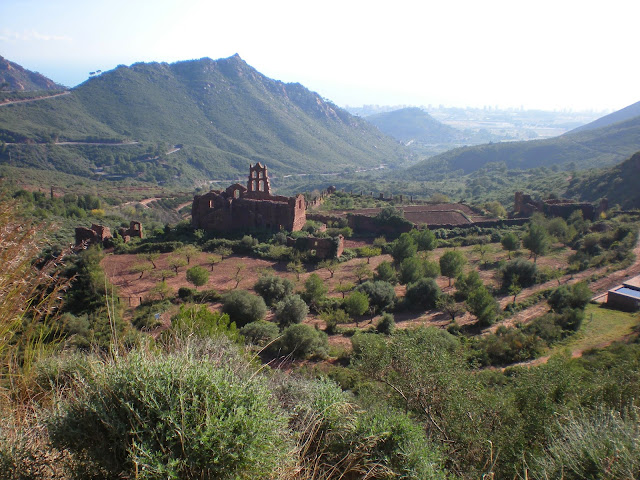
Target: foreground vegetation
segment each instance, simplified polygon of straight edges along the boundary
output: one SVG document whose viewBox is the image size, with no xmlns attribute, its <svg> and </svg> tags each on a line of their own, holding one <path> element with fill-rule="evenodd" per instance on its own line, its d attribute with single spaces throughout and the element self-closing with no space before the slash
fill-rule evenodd
<svg viewBox="0 0 640 480">
<path fill-rule="evenodd" d="M 634 219 L 623 215 L 592 226 L 578 215 L 566 221 L 535 216 L 527 227 L 508 230 L 464 231 L 414 230 L 391 241 L 377 237 L 370 245 L 348 250 L 342 263 L 323 261 L 282 243 L 282 237 L 259 234 L 223 239 L 192 231 L 184 224 L 155 230 L 147 240 L 115 245 L 117 250 L 136 255 L 131 274 L 157 281 L 140 307 L 128 312 L 102 270 L 103 251 L 93 248 L 67 258 L 63 269 L 51 254 L 31 263 L 40 250 L 35 227 L 14 240 L 7 237 L 16 224 L 15 204 L 7 207 L 0 233 L 16 247 L 11 257 L 22 258 L 21 266 L 3 271 L 2 397 L 0 403 L 0 478 L 277 478 L 281 479 L 396 478 L 633 478 L 640 477 L 636 400 L 640 387 L 640 344 L 637 340 L 637 315 L 619 315 L 587 305 L 591 295 L 586 282 L 562 282 L 546 265 L 553 264 L 563 278 L 630 265 L 638 231 Z M 244 270 L 238 267 L 236 285 L 224 293 L 207 288 L 210 275 L 226 257 L 242 254 L 272 260 L 287 275 L 264 270 L 250 292 L 237 288 Z M 394 319 L 406 312 L 440 311 L 450 317 L 449 331 L 432 327 L 399 328 Z M 617 328 L 627 341 L 571 358 L 566 348 L 586 349 L 611 340 L 593 332 L 604 324 Z M 547 305 L 544 315 L 524 324 L 487 330 L 537 303 Z M 552 347 L 550 360 L 536 367 L 508 366 L 546 353 Z M 50 203 L 63 214 L 95 199 Z M 327 340 L 340 334 L 349 338 L 351 349 L 340 349 Z M 179 277 L 194 286 L 174 291 L 166 282 Z M 321 234 L 312 223 L 296 235 Z M 379 221 L 398 221 L 389 209 Z M 169 322 L 159 327 L 157 313 L 167 315 Z M 322 235 L 338 234 L 344 228 L 337 225 Z M 23 193 L 17 196 L 28 204 L 37 200 Z M 211 312 L 211 302 L 222 302 L 221 311 Z M 308 320 L 310 314 L 322 322 L 313 326 Z M 504 370 L 482 368 L 488 365 L 507 366 Z M 53 310 L 59 297 L 65 303 Z"/>
</svg>

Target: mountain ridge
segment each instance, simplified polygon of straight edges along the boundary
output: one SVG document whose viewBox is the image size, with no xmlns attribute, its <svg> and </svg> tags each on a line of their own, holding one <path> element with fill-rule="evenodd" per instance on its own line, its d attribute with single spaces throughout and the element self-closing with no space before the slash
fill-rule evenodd
<svg viewBox="0 0 640 480">
<path fill-rule="evenodd" d="M 387 164 L 398 165 L 405 160 L 406 155 L 397 143 L 364 120 L 348 113 L 297 83 L 286 83 L 268 78 L 249 65 L 237 55 L 217 60 L 207 58 L 170 63 L 135 63 L 130 66 L 121 65 L 112 70 L 90 78 L 76 87 L 64 98 L 3 107 L 0 113 L 0 140 L 42 143 L 52 139 L 77 141 L 89 138 L 104 138 L 112 141 L 135 140 L 145 144 L 184 145 L 181 151 L 170 158 L 179 162 L 183 172 L 170 174 L 206 177 L 243 173 L 249 163 L 266 162 L 273 172 L 307 173 L 311 167 L 319 173 Z M 90 158 L 84 159 L 99 168 L 105 165 Z"/>
<path fill-rule="evenodd" d="M 640 116 L 640 101 L 633 104 L 599 118 L 585 125 L 583 125 L 574 129 L 569 133 L 577 133 L 611 125 Z"/>
<path fill-rule="evenodd" d="M 66 88 L 41 74 L 27 69 L 0 56 L 0 91 L 16 91 L 23 92 L 28 91 L 51 90 L 61 90 Z"/>
</svg>

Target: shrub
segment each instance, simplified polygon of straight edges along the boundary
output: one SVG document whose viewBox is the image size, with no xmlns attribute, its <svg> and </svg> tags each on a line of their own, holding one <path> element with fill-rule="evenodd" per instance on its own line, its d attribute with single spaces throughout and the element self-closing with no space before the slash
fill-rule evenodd
<svg viewBox="0 0 640 480">
<path fill-rule="evenodd" d="M 162 313 L 169 309 L 171 304 L 167 299 L 163 301 L 150 301 L 144 302 L 135 309 L 131 321 L 134 326 L 139 329 L 149 329 L 157 327 L 160 323 L 158 316 Z M 72 314 L 67 314 L 62 317 L 65 317 Z M 64 323 L 68 326 L 67 322 Z M 88 334 L 88 328 L 86 332 Z M 83 329 L 82 328 L 84 334 L 84 327 Z"/>
<path fill-rule="evenodd" d="M 326 326 L 325 331 L 327 334 L 332 335 L 338 332 L 338 324 L 345 324 L 351 322 L 352 320 L 349 316 L 344 310 L 338 308 L 336 309 L 328 310 L 321 313 L 320 316 L 325 323 Z"/>
<path fill-rule="evenodd" d="M 584 309 L 590 300 L 592 293 L 585 282 L 579 282 L 569 287 L 565 285 L 563 285 L 554 290 L 548 299 L 548 302 L 554 312 L 561 312 L 567 309 Z"/>
<path fill-rule="evenodd" d="M 470 312 L 476 316 L 478 325 L 483 327 L 491 325 L 494 323 L 499 311 L 499 306 L 496 300 L 486 288 L 483 286 L 471 292 L 467 301 L 467 307 Z"/>
<path fill-rule="evenodd" d="M 539 338 L 535 334 L 528 333 L 516 328 L 510 328 L 500 327 L 495 334 L 480 337 L 475 347 L 474 358 L 484 366 L 495 365 L 507 365 L 532 359 L 540 355 L 543 345 Z"/>
<path fill-rule="evenodd" d="M 216 312 L 212 312 L 204 305 L 198 305 L 184 306 L 183 304 L 177 314 L 171 318 L 171 326 L 169 330 L 163 333 L 164 338 L 175 336 L 186 338 L 194 335 L 201 338 L 210 337 L 217 337 L 224 335 L 233 340 L 240 340 L 235 324 L 230 319 L 229 315 Z"/>
<path fill-rule="evenodd" d="M 584 310 L 578 309 L 568 308 L 563 311 L 556 319 L 556 324 L 564 330 L 569 331 L 577 331 L 580 327 L 585 316 Z"/>
<path fill-rule="evenodd" d="M 443 480 L 448 477 L 442 467 L 443 459 L 439 450 L 428 438 L 422 426 L 411 419 L 409 415 L 386 408 L 374 408 L 358 416 L 356 420 L 356 428 L 352 436 L 346 438 L 346 445 L 338 451 L 343 451 L 347 448 L 365 450 L 360 455 L 366 452 L 366 456 L 377 463 L 377 468 L 381 470 L 382 475 L 376 478 L 389 478 Z M 388 474 L 389 469 L 393 474 Z"/>
<path fill-rule="evenodd" d="M 186 270 L 186 277 L 187 281 L 193 284 L 196 288 L 200 286 L 204 285 L 208 282 L 209 278 L 209 272 L 204 268 L 200 266 L 194 266 Z"/>
<path fill-rule="evenodd" d="M 457 300 L 463 301 L 467 299 L 471 293 L 473 291 L 483 286 L 482 280 L 480 278 L 479 273 L 475 270 L 471 270 L 466 276 L 462 275 L 458 276 L 455 285 L 456 291 L 455 296 Z"/>
<path fill-rule="evenodd" d="M 399 280 L 401 284 L 405 284 L 413 283 L 417 281 L 423 277 L 424 271 L 421 260 L 414 256 L 412 257 L 406 258 L 401 262 L 399 272 Z"/>
<path fill-rule="evenodd" d="M 279 302 L 276 306 L 275 315 L 279 326 L 283 329 L 293 324 L 299 324 L 305 319 L 309 312 L 309 308 L 302 298 L 298 295 L 289 295 Z"/>
<path fill-rule="evenodd" d="M 404 259 L 412 257 L 417 253 L 417 247 L 412 237 L 409 233 L 402 233 L 398 239 L 392 243 L 391 254 L 396 264 L 400 264 Z"/>
<path fill-rule="evenodd" d="M 344 299 L 343 303 L 344 309 L 349 316 L 354 317 L 361 316 L 368 310 L 369 306 L 369 299 L 367 295 L 361 291 L 356 290 Z"/>
<path fill-rule="evenodd" d="M 367 281 L 356 287 L 356 290 L 366 294 L 369 298 L 369 304 L 377 311 L 387 311 L 392 309 L 397 299 L 395 291 L 393 287 L 390 283 L 382 281 Z"/>
<path fill-rule="evenodd" d="M 263 347 L 271 343 L 278 337 L 280 332 L 278 326 L 272 322 L 261 320 L 252 322 L 244 326 L 239 332 L 245 337 L 246 342 L 262 347 Z"/>
<path fill-rule="evenodd" d="M 376 268 L 376 274 L 374 275 L 374 279 L 390 283 L 396 283 L 397 279 L 397 273 L 391 262 L 387 261 L 382 261 Z"/>
<path fill-rule="evenodd" d="M 290 280 L 273 275 L 266 275 L 260 277 L 257 281 L 254 286 L 255 291 L 264 299 L 266 305 L 271 306 L 280 301 L 292 293 L 294 288 L 294 284 Z"/>
<path fill-rule="evenodd" d="M 520 245 L 520 240 L 516 234 L 512 232 L 508 232 L 501 238 L 500 242 L 503 248 L 508 251 L 509 259 L 511 259 L 511 252 L 519 249 Z"/>
<path fill-rule="evenodd" d="M 501 270 L 502 282 L 502 289 L 506 291 L 511 286 L 515 279 L 517 279 L 517 283 L 522 287 L 529 287 L 533 285 L 537 282 L 538 272 L 537 266 L 533 263 L 523 259 L 516 259 L 507 263 Z"/>
<path fill-rule="evenodd" d="M 147 356 L 140 353 L 134 353 L 113 363 L 102 364 L 78 381 L 75 391 L 49 420 L 48 425 L 53 445 L 59 449 L 69 449 L 90 475 L 84 477 L 97 478 L 137 477 L 141 479 L 174 478 L 192 479 L 209 478 L 231 479 L 240 478 L 273 478 L 275 469 L 284 462 L 288 447 L 285 443 L 286 416 L 271 402 L 271 393 L 260 376 L 243 378 L 229 369 L 194 357 L 190 352 L 176 354 Z"/>
<path fill-rule="evenodd" d="M 312 273 L 305 282 L 305 289 L 301 296 L 303 299 L 312 309 L 317 311 L 319 306 L 321 305 L 328 291 L 328 289 L 324 282 L 318 274 Z"/>
<path fill-rule="evenodd" d="M 449 278 L 449 286 L 451 286 L 451 279 L 457 277 L 462 273 L 462 269 L 466 262 L 464 255 L 460 251 L 454 250 L 448 250 L 441 256 L 439 261 L 440 265 L 440 269 L 443 275 Z"/>
<path fill-rule="evenodd" d="M 423 278 L 409 285 L 407 289 L 405 299 L 410 307 L 428 309 L 435 308 L 437 301 L 441 294 L 441 291 L 433 278 Z"/>
<path fill-rule="evenodd" d="M 395 325 L 394 316 L 390 313 L 384 312 L 382 315 L 380 320 L 376 326 L 376 330 L 380 333 L 387 335 L 392 334 L 395 329 Z"/>
<path fill-rule="evenodd" d="M 284 330 L 281 337 L 274 345 L 272 351 L 276 352 L 280 355 L 289 355 L 295 358 L 303 359 L 315 357 L 324 358 L 328 355 L 328 342 L 326 334 L 306 324 L 296 324 L 288 327 Z"/>
<path fill-rule="evenodd" d="M 413 229 L 410 233 L 419 251 L 428 251 L 433 250 L 437 247 L 438 241 L 434 233 L 430 230 L 426 228 L 421 229 Z"/>
<path fill-rule="evenodd" d="M 249 323 L 262 319 L 265 315 L 267 310 L 266 305 L 263 299 L 244 290 L 235 290 L 224 295 L 222 301 L 223 305 L 222 310 L 224 313 L 228 314 L 231 319 L 237 326 L 241 327 Z"/>
</svg>

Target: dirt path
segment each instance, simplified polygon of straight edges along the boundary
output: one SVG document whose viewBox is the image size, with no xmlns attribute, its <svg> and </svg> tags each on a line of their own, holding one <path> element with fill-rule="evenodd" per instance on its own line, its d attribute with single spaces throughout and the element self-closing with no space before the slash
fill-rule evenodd
<svg viewBox="0 0 640 480">
<path fill-rule="evenodd" d="M 0 107 L 3 106 L 15 104 L 32 102 L 36 101 L 49 99 L 67 95 L 71 94 L 71 91 L 64 91 L 66 92 L 58 93 L 53 95 L 33 98 L 16 100 L 4 102 L 0 102 Z"/>
</svg>

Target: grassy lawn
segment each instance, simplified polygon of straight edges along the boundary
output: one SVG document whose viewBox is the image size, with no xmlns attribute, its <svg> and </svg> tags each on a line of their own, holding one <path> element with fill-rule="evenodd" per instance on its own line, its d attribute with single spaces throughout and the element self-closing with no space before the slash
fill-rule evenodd
<svg viewBox="0 0 640 480">
<path fill-rule="evenodd" d="M 620 339 L 626 335 L 632 333 L 634 327 L 640 324 L 640 313 L 630 313 L 618 311 L 592 304 L 589 304 L 585 311 L 585 318 L 578 332 L 553 348 L 550 354 L 562 350 L 568 350 L 572 352 L 581 351 L 600 346 Z"/>
</svg>

